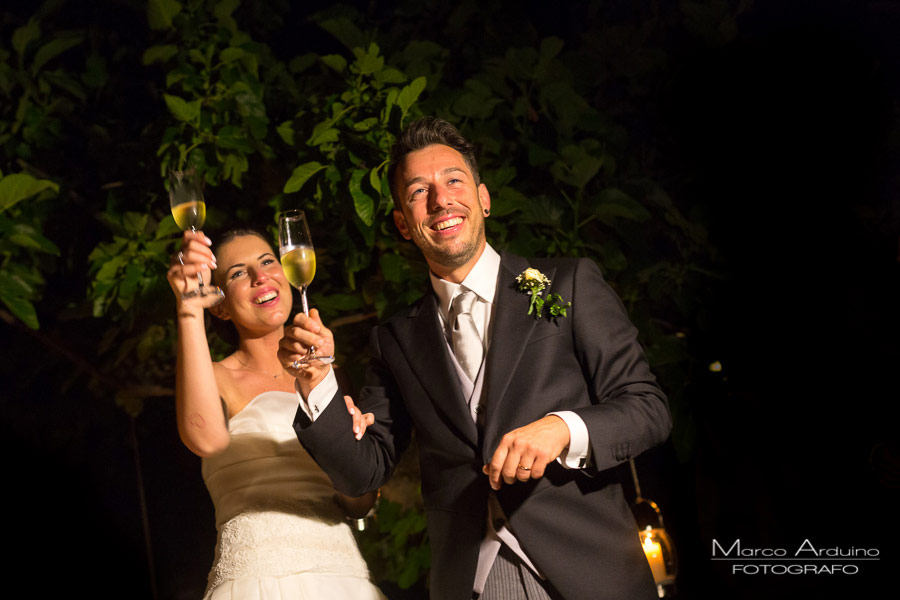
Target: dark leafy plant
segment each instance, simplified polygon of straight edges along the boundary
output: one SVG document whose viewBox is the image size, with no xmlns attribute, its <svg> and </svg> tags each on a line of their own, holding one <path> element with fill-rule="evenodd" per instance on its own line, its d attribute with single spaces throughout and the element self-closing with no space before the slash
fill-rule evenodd
<svg viewBox="0 0 900 600">
<path fill-rule="evenodd" d="M 180 170 L 189 165 L 204 174 L 208 183 L 215 185 L 226 179 L 241 188 L 242 176 L 249 170 L 249 157 L 256 153 L 272 159 L 273 153 L 266 141 L 269 123 L 263 96 L 265 88 L 260 78 L 260 64 L 265 62 L 264 48 L 239 29 L 232 15 L 240 4 L 239 0 L 179 3 L 173 0 L 154 0 L 149 3 L 148 17 L 151 28 L 164 32 L 167 43 L 152 46 L 143 53 L 144 65 L 159 63 L 169 67 L 165 79 L 164 101 L 176 123 L 166 128 L 159 150 L 161 172 L 164 176 L 168 168 Z"/>
<path fill-rule="evenodd" d="M 17 173 L 5 176 L 0 171 L 0 300 L 15 316 L 32 329 L 38 329 L 40 323 L 33 303 L 40 299 L 42 287 L 47 283 L 41 267 L 44 256 L 59 256 L 59 248 L 42 234 L 43 216 L 39 206 L 21 206 L 22 202 L 35 204 L 54 196 L 59 190 L 58 185 L 50 180 L 36 178 L 26 173 Z"/>
<path fill-rule="evenodd" d="M 386 64 L 378 46 L 372 42 L 365 48 L 353 48 L 353 60 L 349 61 L 340 55 L 327 55 L 318 59 L 323 67 L 336 75 L 321 85 L 292 120 L 278 128 L 284 142 L 296 142 L 298 157 L 303 163 L 294 168 L 284 187 L 283 205 L 298 203 L 311 213 L 313 222 L 323 232 L 325 264 L 334 264 L 334 257 L 343 256 L 340 268 L 325 272 L 325 286 L 344 288 L 345 293 L 336 296 L 318 295 L 317 300 L 327 314 L 373 305 L 380 314 L 389 306 L 388 298 L 404 303 L 415 298 L 398 250 L 396 239 L 388 229 L 393 204 L 387 182 L 388 153 L 396 132 L 409 117 L 426 84 L 424 76 L 409 81 L 403 72 Z M 303 143 L 294 139 L 294 131 L 312 131 Z M 347 292 L 358 295 L 361 305 L 348 301 Z M 336 281 L 333 272 L 342 275 Z"/>
<path fill-rule="evenodd" d="M 423 582 L 423 575 L 429 571 L 431 556 L 424 512 L 417 508 L 405 507 L 401 504 L 381 497 L 378 502 L 377 512 L 372 525 L 359 535 L 360 546 L 374 575 L 377 580 L 394 582 L 402 589 L 408 589 Z"/>
<path fill-rule="evenodd" d="M 44 226 L 51 204 L 47 201 L 57 197 L 60 184 L 29 163 L 37 154 L 50 148 L 60 139 L 63 120 L 87 99 L 86 89 L 73 73 L 59 65 L 58 56 L 83 42 L 83 33 L 76 31 L 53 31 L 42 34 L 40 17 L 34 16 L 25 24 L 15 29 L 10 38 L 11 48 L 0 46 L 0 151 L 3 157 L 0 172 L 0 300 L 14 316 L 34 330 L 40 326 L 34 303 L 40 300 L 46 281 L 45 274 L 54 267 L 52 258 L 61 254 L 56 244 L 44 235 Z"/>
</svg>

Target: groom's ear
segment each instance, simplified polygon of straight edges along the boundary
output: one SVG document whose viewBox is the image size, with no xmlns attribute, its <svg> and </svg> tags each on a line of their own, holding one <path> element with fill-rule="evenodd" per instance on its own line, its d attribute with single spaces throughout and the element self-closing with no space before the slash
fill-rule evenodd
<svg viewBox="0 0 900 600">
<path fill-rule="evenodd" d="M 406 240 L 410 240 L 411 236 L 409 232 L 409 228 L 406 219 L 401 210 L 395 208 L 393 212 L 393 216 L 395 225 L 400 233 Z"/>
<path fill-rule="evenodd" d="M 487 211 L 489 214 L 491 205 L 491 200 L 490 195 L 486 186 L 484 183 L 479 184 L 477 189 L 477 193 L 482 209 Z"/>
</svg>

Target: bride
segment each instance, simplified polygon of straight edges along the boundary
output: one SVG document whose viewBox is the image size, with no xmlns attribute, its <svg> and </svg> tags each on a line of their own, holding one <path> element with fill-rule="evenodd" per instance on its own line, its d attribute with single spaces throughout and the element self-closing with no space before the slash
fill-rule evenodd
<svg viewBox="0 0 900 600">
<path fill-rule="evenodd" d="M 235 230 L 223 235 L 213 253 L 210 240 L 201 232 L 185 232 L 182 249 L 167 276 L 177 300 L 178 352 L 176 370 L 176 417 L 180 438 L 189 450 L 202 457 L 202 474 L 216 510 L 217 542 L 205 599 L 384 599 L 373 583 L 345 517 L 363 517 L 374 503 L 374 494 L 354 499 L 337 494 L 328 478 L 299 444 L 291 425 L 300 402 L 293 377 L 310 377 L 313 370 L 287 372 L 279 362 L 276 351 L 292 306 L 291 290 L 272 247 L 262 235 L 252 230 Z M 212 362 L 205 332 L 203 308 L 180 298 L 199 273 L 209 276 L 225 291 L 225 300 L 210 310 L 216 317 L 232 322 L 240 339 L 236 350 L 220 362 Z M 346 400 L 357 438 L 361 437 L 373 415 L 361 415 L 348 396 Z M 333 353 L 333 338 L 311 340 L 322 352 Z"/>
</svg>

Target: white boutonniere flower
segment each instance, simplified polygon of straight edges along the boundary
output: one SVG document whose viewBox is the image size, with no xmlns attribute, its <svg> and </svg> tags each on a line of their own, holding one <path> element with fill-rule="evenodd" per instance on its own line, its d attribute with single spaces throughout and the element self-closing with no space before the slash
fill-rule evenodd
<svg viewBox="0 0 900 600">
<path fill-rule="evenodd" d="M 528 268 L 516 277 L 517 289 L 531 297 L 527 314 L 534 315 L 536 319 L 541 318 L 544 308 L 547 308 L 549 315 L 555 317 L 567 317 L 567 308 L 571 307 L 571 302 L 564 303 L 561 295 L 553 293 L 549 294 L 546 299 L 541 296 L 543 291 L 552 281 L 538 270 L 533 268 Z"/>
</svg>

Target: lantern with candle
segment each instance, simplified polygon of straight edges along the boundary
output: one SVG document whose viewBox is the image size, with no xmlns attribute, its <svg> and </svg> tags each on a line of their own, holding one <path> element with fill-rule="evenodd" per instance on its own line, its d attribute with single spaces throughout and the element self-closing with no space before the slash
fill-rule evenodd
<svg viewBox="0 0 900 600">
<path fill-rule="evenodd" d="M 635 486 L 636 498 L 632 506 L 632 511 L 638 524 L 641 543 L 652 572 L 657 587 L 658 597 L 663 598 L 670 598 L 675 596 L 675 583 L 677 571 L 677 555 L 673 544 L 668 534 L 665 530 L 661 511 L 655 502 L 642 497 L 634 461 L 631 460 L 631 470 Z"/>
</svg>

